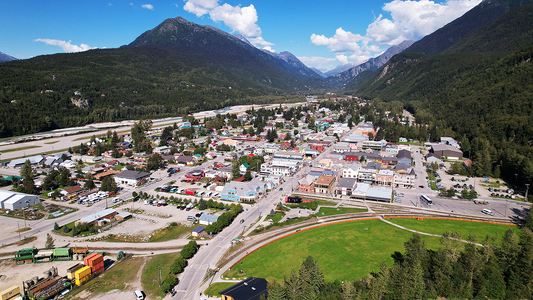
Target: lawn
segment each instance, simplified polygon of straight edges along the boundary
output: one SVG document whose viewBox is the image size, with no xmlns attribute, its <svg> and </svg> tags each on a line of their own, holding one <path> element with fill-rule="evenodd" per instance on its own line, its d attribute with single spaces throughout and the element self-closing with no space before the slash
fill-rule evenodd
<svg viewBox="0 0 533 300">
<path fill-rule="evenodd" d="M 289 207 L 296 208 L 308 209 L 312 210 L 316 210 L 319 205 L 324 206 L 333 206 L 337 204 L 332 202 L 321 200 L 315 200 L 312 202 L 304 202 L 296 204 L 288 204 Z"/>
<path fill-rule="evenodd" d="M 29 149 L 38 148 L 42 146 L 27 146 L 25 147 L 15 148 L 3 150 L 0 150 L 0 153 L 7 153 L 12 152 L 25 150 Z"/>
<path fill-rule="evenodd" d="M 297 233 L 270 244 L 252 253 L 233 268 L 224 276 L 239 278 L 238 271 L 242 270 L 249 276 L 281 280 L 285 275 L 289 275 L 292 269 L 298 269 L 305 258 L 310 255 L 320 262 L 326 281 L 359 279 L 374 271 L 378 271 L 381 263 L 385 262 L 389 265 L 393 264 L 392 254 L 396 251 L 404 252 L 403 243 L 412 237 L 412 233 L 395 227 L 378 220 L 363 220 L 329 225 Z M 436 249 L 440 246 L 439 238 L 422 236 L 429 248 Z"/>
<path fill-rule="evenodd" d="M 282 219 L 285 214 L 280 212 L 277 212 L 276 211 L 275 216 L 268 215 L 265 220 L 273 220 L 274 223 L 278 222 Z"/>
<path fill-rule="evenodd" d="M 289 275 L 292 269 L 298 269 L 305 258 L 310 255 L 320 262 L 326 281 L 359 279 L 379 270 L 379 266 L 383 261 L 390 266 L 394 263 L 391 256 L 395 251 L 404 252 L 404 244 L 414 234 L 377 220 L 364 220 L 334 224 L 300 232 L 272 243 L 252 253 L 240 262 L 230 271 L 224 275 L 230 278 L 239 278 L 239 270 L 243 270 L 248 276 L 262 277 L 268 280 L 275 279 L 281 280 L 285 275 Z M 393 222 L 405 224 L 407 228 L 417 229 L 423 232 L 441 234 L 447 231 L 456 231 L 466 235 L 470 232 L 475 232 L 481 236 L 498 233 L 502 234 L 508 229 L 517 227 L 503 225 L 445 220 L 426 220 L 420 221 L 409 219 L 392 219 Z M 425 242 L 428 249 L 438 249 L 440 245 L 440 237 L 421 236 Z"/>
<path fill-rule="evenodd" d="M 214 283 L 205 290 L 203 294 L 211 296 L 216 296 L 216 297 L 220 296 L 218 293 L 236 284 L 236 282 L 217 282 L 215 283 Z"/>
<path fill-rule="evenodd" d="M 481 242 L 487 235 L 495 236 L 496 234 L 501 237 L 509 229 L 514 229 L 518 234 L 519 227 L 517 226 L 500 225 L 487 223 L 471 222 L 452 220 L 430 219 L 416 220 L 418 219 L 389 219 L 389 221 L 407 228 L 423 232 L 441 235 L 447 231 L 450 232 L 459 232 L 465 240 L 470 233 L 475 233 L 478 237 Z"/>
<path fill-rule="evenodd" d="M 163 281 L 169 272 L 170 266 L 174 261 L 181 253 L 170 253 L 168 254 L 156 255 L 148 262 L 146 264 L 142 272 L 141 281 L 144 291 L 147 295 L 147 299 L 165 298 L 166 293 L 165 295 L 159 286 L 159 265 L 161 265 L 161 280 Z"/>
<path fill-rule="evenodd" d="M 68 294 L 69 299 L 73 299 L 79 292 L 86 290 L 90 292 L 93 296 L 99 294 L 104 294 L 112 290 L 117 289 L 121 291 L 128 287 L 125 285 L 128 283 L 135 282 L 135 278 L 139 269 L 143 263 L 143 258 L 139 257 L 137 258 L 132 258 L 123 262 L 119 263 L 99 276 L 85 284 L 81 289 L 74 289 L 73 292 Z"/>
<path fill-rule="evenodd" d="M 317 215 L 318 217 L 336 215 L 341 214 L 354 213 L 363 212 L 367 212 L 368 210 L 367 209 L 355 208 L 340 207 L 336 208 L 332 207 L 321 207 Z"/>
<path fill-rule="evenodd" d="M 150 240 L 150 242 L 162 242 L 176 239 L 180 236 L 186 233 L 190 233 L 192 229 L 191 227 L 183 226 L 169 226 L 158 232 L 154 234 Z"/>
</svg>

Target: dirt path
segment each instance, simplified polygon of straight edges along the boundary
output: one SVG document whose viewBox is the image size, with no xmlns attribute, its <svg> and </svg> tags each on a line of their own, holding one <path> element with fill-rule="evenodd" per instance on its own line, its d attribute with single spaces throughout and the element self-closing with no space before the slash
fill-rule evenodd
<svg viewBox="0 0 533 300">
<path fill-rule="evenodd" d="M 124 290 L 113 290 L 105 294 L 101 295 L 94 295 L 90 298 L 93 300 L 105 300 L 128 299 L 133 299 L 132 295 L 133 291 L 138 289 L 142 290 L 141 278 L 144 268 L 146 264 L 152 257 L 143 257 L 143 262 L 139 269 L 137 273 L 134 281 L 125 283 L 126 287 Z"/>
</svg>

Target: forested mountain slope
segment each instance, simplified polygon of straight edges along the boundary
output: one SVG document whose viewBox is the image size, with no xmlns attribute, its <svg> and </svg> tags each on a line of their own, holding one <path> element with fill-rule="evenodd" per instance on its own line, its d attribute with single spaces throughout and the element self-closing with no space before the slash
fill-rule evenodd
<svg viewBox="0 0 533 300">
<path fill-rule="evenodd" d="M 467 35 L 446 54 L 431 56 L 418 53 L 405 53 L 397 55 L 364 82 L 352 83 L 359 95 L 382 101 L 401 101 L 410 111 L 414 112 L 418 122 L 429 124 L 441 129 L 450 128 L 456 133 L 456 138 L 466 141 L 469 145 L 465 144 L 466 156 L 472 150 L 471 156 L 475 162 L 475 167 L 479 175 L 491 175 L 497 168 L 510 177 L 516 173 L 520 183 L 533 182 L 533 75 L 533 43 L 531 35 L 531 15 L 533 11 L 533 3 L 518 8 Z M 490 51 L 491 47 L 499 51 Z M 470 51 L 456 52 L 467 49 Z"/>
</svg>

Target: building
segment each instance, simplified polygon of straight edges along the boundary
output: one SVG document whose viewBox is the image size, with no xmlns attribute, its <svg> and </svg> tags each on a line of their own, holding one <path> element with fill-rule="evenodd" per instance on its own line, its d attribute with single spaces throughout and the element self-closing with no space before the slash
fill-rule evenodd
<svg viewBox="0 0 533 300">
<path fill-rule="evenodd" d="M 141 184 L 147 180 L 151 174 L 150 173 L 130 170 L 126 170 L 114 176 L 114 179 L 117 184 L 117 185 L 128 186 L 136 186 Z"/>
<path fill-rule="evenodd" d="M 356 162 L 352 162 L 351 164 L 346 167 L 342 169 L 342 177 L 345 178 L 358 178 L 358 174 L 360 169 L 361 169 L 361 165 L 360 164 Z"/>
<path fill-rule="evenodd" d="M 214 223 L 218 220 L 218 216 L 217 216 L 206 214 L 205 213 L 201 215 L 199 219 L 199 223 L 202 225 L 210 225 Z"/>
<path fill-rule="evenodd" d="M 203 226 L 199 226 L 194 229 L 193 229 L 191 234 L 193 237 L 197 237 L 201 236 L 205 229 L 205 227 Z"/>
<path fill-rule="evenodd" d="M 299 180 L 298 183 L 298 189 L 300 192 L 313 193 L 314 191 L 314 183 L 317 177 L 316 177 L 312 175 L 307 175 Z"/>
<path fill-rule="evenodd" d="M 195 169 L 187 173 L 185 176 L 186 177 L 188 181 L 196 181 L 200 180 L 205 177 L 205 174 L 203 170 L 199 169 Z"/>
<path fill-rule="evenodd" d="M 263 296 L 266 300 L 267 294 L 267 282 L 265 279 L 261 278 L 250 277 L 218 293 L 221 295 L 221 300 L 260 300 Z"/>
<path fill-rule="evenodd" d="M 314 187 L 315 193 L 320 194 L 331 194 L 333 190 L 335 181 L 336 181 L 336 177 L 332 175 L 325 175 L 323 174 L 318 178 L 314 184 Z"/>
<path fill-rule="evenodd" d="M 261 195 L 266 191 L 267 183 L 259 180 L 257 178 L 249 182 L 241 182 L 233 181 L 226 184 L 223 189 L 220 196 L 222 200 L 234 201 L 239 202 L 246 202 L 255 201 Z"/>
<path fill-rule="evenodd" d="M 15 210 L 27 207 L 41 202 L 37 195 L 33 195 L 15 192 L 3 190 L 0 190 L 0 208 L 8 210 Z"/>
<path fill-rule="evenodd" d="M 459 159 L 463 157 L 463 152 L 460 150 L 452 146 L 445 144 L 438 144 L 436 145 L 432 145 L 430 150 L 428 151 L 432 153 L 433 153 L 438 157 L 452 158 L 456 158 Z"/>
<path fill-rule="evenodd" d="M 387 143 L 385 140 L 380 140 L 382 141 L 363 141 L 362 144 L 362 148 L 363 150 L 370 149 L 380 151 L 383 149 L 381 148 L 385 148 Z"/>
<path fill-rule="evenodd" d="M 335 188 L 335 193 L 338 195 L 346 195 L 350 196 L 351 195 L 353 190 L 355 189 L 357 184 L 357 180 L 354 178 L 341 178 L 337 184 Z"/>
<path fill-rule="evenodd" d="M 376 184 L 386 186 L 391 186 L 393 185 L 394 177 L 394 172 L 391 170 L 378 170 L 376 174 L 376 181 L 375 179 Z"/>
<path fill-rule="evenodd" d="M 398 170 L 394 173 L 393 180 L 393 187 L 398 188 L 414 188 L 415 186 L 416 174 L 414 170 L 415 169 L 410 167 L 405 170 Z"/>
<path fill-rule="evenodd" d="M 97 224 L 97 222 L 102 221 L 110 221 L 115 218 L 115 217 L 118 213 L 116 210 L 109 208 L 100 212 L 93 214 L 87 216 L 75 222 L 75 226 L 77 226 L 80 224 L 85 223 L 89 225 L 89 226 Z"/>
<path fill-rule="evenodd" d="M 25 158 L 15 159 L 9 162 L 8 167 L 13 168 L 19 168 L 23 166 L 28 159 L 33 167 L 34 166 L 40 165 L 45 161 L 44 157 L 40 155 L 36 155 L 36 156 L 27 157 Z"/>
</svg>

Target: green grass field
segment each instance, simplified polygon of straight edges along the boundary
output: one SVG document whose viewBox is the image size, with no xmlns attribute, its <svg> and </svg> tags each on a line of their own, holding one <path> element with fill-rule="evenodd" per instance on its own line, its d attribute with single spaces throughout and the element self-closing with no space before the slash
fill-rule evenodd
<svg viewBox="0 0 533 300">
<path fill-rule="evenodd" d="M 332 207 L 321 207 L 317 215 L 318 217 L 336 215 L 340 214 L 355 213 L 362 212 L 366 212 L 369 210 L 367 209 L 354 208 L 340 207 L 336 208 Z"/>
<path fill-rule="evenodd" d="M 271 220 L 269 219 L 273 220 L 274 223 L 278 222 L 282 219 L 285 214 L 280 212 L 276 212 L 275 215 L 275 216 L 268 215 L 265 219 L 266 220 Z"/>
<path fill-rule="evenodd" d="M 230 271 L 226 272 L 225 277 L 234 278 L 240 278 L 239 270 L 243 270 L 248 276 L 262 277 L 268 280 L 275 279 L 281 279 L 293 269 L 298 269 L 305 258 L 310 255 L 320 262 L 326 281 L 359 279 L 379 269 L 379 265 L 384 262 L 391 266 L 394 262 L 391 256 L 395 251 L 404 252 L 404 244 L 414 234 L 378 220 L 365 220 L 329 225 L 297 233 L 270 244 L 252 253 L 240 262 Z M 398 223 L 406 221 L 405 227 L 411 228 L 409 225 L 423 232 L 440 234 L 446 231 L 457 231 L 462 233 L 475 232 L 481 236 L 497 233 L 499 234 L 514 226 L 499 225 L 469 222 L 437 220 L 428 220 L 420 221 L 405 219 L 395 219 Z M 421 236 L 425 242 L 428 249 L 438 249 L 440 245 L 440 237 Z M 425 222 L 427 221 L 441 221 L 439 222 Z"/>
<path fill-rule="evenodd" d="M 15 148 L 3 150 L 0 150 L 0 153 L 6 153 L 25 150 L 36 148 L 42 147 L 40 146 L 27 146 L 25 147 Z"/>
<path fill-rule="evenodd" d="M 151 237 L 150 242 L 162 242 L 176 239 L 180 236 L 185 234 L 186 233 L 190 233 L 193 228 L 184 226 L 169 226 L 158 232 L 154 234 L 152 238 Z"/>
<path fill-rule="evenodd" d="M 478 236 L 479 241 L 482 241 L 487 235 L 494 236 L 497 234 L 501 238 L 507 230 L 512 229 L 518 232 L 520 227 L 516 226 L 500 225 L 495 224 L 472 222 L 460 221 L 452 220 L 430 219 L 419 220 L 415 219 L 389 219 L 389 221 L 407 228 L 427 233 L 442 235 L 447 231 L 450 232 L 459 232 L 465 240 L 471 232 Z"/>
<path fill-rule="evenodd" d="M 220 296 L 218 293 L 236 284 L 236 282 L 218 282 L 214 283 L 205 290 L 204 293 L 206 295 L 219 297 Z"/>
<path fill-rule="evenodd" d="M 144 291 L 147 295 L 147 299 L 165 298 L 165 295 L 159 286 L 159 275 L 158 266 L 161 265 L 161 280 L 163 281 L 169 272 L 170 266 L 174 261 L 181 253 L 169 253 L 155 256 L 146 264 L 142 272 L 141 281 Z"/>
</svg>

